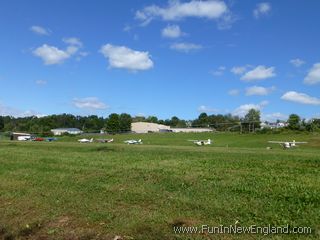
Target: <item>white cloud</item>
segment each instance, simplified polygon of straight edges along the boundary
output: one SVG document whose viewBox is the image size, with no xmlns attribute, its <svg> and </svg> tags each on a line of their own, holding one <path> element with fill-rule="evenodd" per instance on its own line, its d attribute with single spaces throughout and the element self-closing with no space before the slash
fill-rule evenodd
<svg viewBox="0 0 320 240">
<path fill-rule="evenodd" d="M 62 63 L 71 56 L 71 55 L 72 54 L 67 51 L 61 50 L 56 47 L 47 45 L 48 44 L 44 44 L 40 47 L 39 47 L 35 50 L 33 52 L 34 55 L 41 58 L 44 61 L 45 65 L 61 64 Z"/>
<path fill-rule="evenodd" d="M 267 15 L 271 10 L 271 4 L 267 2 L 265 2 L 257 4 L 256 8 L 253 11 L 253 15 L 256 17 L 254 18 L 259 18 L 260 16 Z"/>
<path fill-rule="evenodd" d="M 162 30 L 162 36 L 168 38 L 178 38 L 184 35 L 184 33 L 183 33 L 178 25 L 169 25 L 163 29 Z"/>
<path fill-rule="evenodd" d="M 288 119 L 288 115 L 278 112 L 275 113 L 266 114 L 262 114 L 261 116 L 261 119 L 263 119 L 263 121 L 276 122 L 274 121 L 281 120 L 286 120 Z"/>
<path fill-rule="evenodd" d="M 69 38 L 63 38 L 63 42 L 67 43 L 67 44 L 75 46 L 82 47 L 83 44 L 80 39 L 73 37 Z"/>
<path fill-rule="evenodd" d="M 304 83 L 311 85 L 320 83 L 320 63 L 315 63 L 311 69 L 309 70 L 308 74 L 304 79 Z"/>
<path fill-rule="evenodd" d="M 224 1 L 217 0 L 203 1 L 193 0 L 189 2 L 182 2 L 182 3 L 178 0 L 168 1 L 168 7 L 160 7 L 156 5 L 152 5 L 148 6 L 141 10 L 137 11 L 135 17 L 137 19 L 142 21 L 142 25 L 146 25 L 156 18 L 160 18 L 165 21 L 172 21 L 179 20 L 184 18 L 191 17 L 211 19 L 218 19 L 229 13 L 228 8 Z"/>
<path fill-rule="evenodd" d="M 300 93 L 293 91 L 288 91 L 290 92 L 286 92 L 281 98 L 281 99 L 298 103 L 312 105 L 320 105 L 320 99 L 315 97 L 312 97 L 304 93 Z"/>
<path fill-rule="evenodd" d="M 291 58 L 290 63 L 296 67 L 299 67 L 303 65 L 304 63 L 305 65 L 305 61 L 302 60 L 298 58 L 294 59 L 292 59 Z"/>
<path fill-rule="evenodd" d="M 45 65 L 61 64 L 62 63 L 67 59 L 74 55 L 78 53 L 80 48 L 82 48 L 82 42 L 77 38 L 73 37 L 71 38 L 63 38 L 62 40 L 63 42 L 68 44 L 68 45 L 65 50 L 60 49 L 54 46 L 49 46 L 51 45 L 44 44 L 33 51 L 33 53 L 35 56 L 39 57 L 43 60 Z M 78 58 L 84 57 L 86 55 L 81 53 L 83 53 L 84 52 L 80 53 L 79 52 Z"/>
<path fill-rule="evenodd" d="M 34 82 L 38 85 L 46 85 L 47 83 L 47 81 L 45 80 L 37 80 Z"/>
<path fill-rule="evenodd" d="M 228 94 L 232 96 L 234 96 L 239 95 L 240 91 L 241 90 L 236 89 L 232 89 L 228 91 Z"/>
<path fill-rule="evenodd" d="M 124 46 L 116 46 L 109 44 L 105 44 L 107 45 L 102 46 L 100 50 L 101 53 L 107 58 L 109 62 L 109 66 L 113 68 L 122 68 L 135 71 L 140 70 L 147 70 L 153 67 L 153 62 L 150 58 L 150 54 L 147 52 L 145 52 L 133 50 Z"/>
<path fill-rule="evenodd" d="M 211 71 L 211 75 L 212 74 L 215 76 L 219 76 L 223 75 L 225 70 L 226 70 L 226 67 L 224 66 L 220 66 L 215 70 Z"/>
<path fill-rule="evenodd" d="M 276 76 L 275 71 L 274 73 L 275 69 L 274 67 L 270 67 L 268 68 L 262 65 L 259 65 L 254 69 L 247 72 L 241 77 L 241 79 L 246 81 L 261 80 L 269 78 Z"/>
<path fill-rule="evenodd" d="M 30 27 L 30 30 L 35 33 L 39 35 L 50 35 L 50 31 L 40 26 L 34 26 Z"/>
<path fill-rule="evenodd" d="M 85 98 L 74 98 L 73 101 L 73 105 L 78 108 L 82 109 L 93 110 L 103 110 L 108 108 L 110 106 L 108 106 L 104 103 L 100 101 L 99 100 L 98 98 L 94 97 L 89 97 Z"/>
<path fill-rule="evenodd" d="M 199 106 L 197 110 L 199 111 L 197 112 L 208 112 L 206 113 L 213 112 L 217 112 L 220 110 L 207 106 L 202 105 L 200 106 Z"/>
<path fill-rule="evenodd" d="M 40 114 L 33 110 L 23 110 L 8 106 L 4 105 L 5 104 L 0 103 L 0 116 L 7 116 L 20 117 L 35 116 L 40 117 L 45 115 L 41 114 Z"/>
<path fill-rule="evenodd" d="M 171 49 L 176 50 L 182 52 L 189 53 L 187 52 L 198 50 L 204 48 L 200 45 L 191 43 L 175 43 L 170 46 Z"/>
<path fill-rule="evenodd" d="M 265 88 L 266 87 L 257 86 L 254 86 L 246 88 L 246 95 L 249 96 L 256 95 L 265 96 L 269 94 L 275 90 L 275 87 Z"/>
<path fill-rule="evenodd" d="M 230 71 L 236 75 L 240 75 L 246 72 L 248 67 L 249 66 L 237 66 L 233 67 Z"/>
<path fill-rule="evenodd" d="M 258 104 L 245 104 L 240 106 L 233 111 L 233 115 L 234 115 L 238 116 L 243 117 L 247 114 L 250 109 L 260 110 L 261 111 L 267 104 L 268 106 L 268 101 L 263 101 Z"/>
</svg>

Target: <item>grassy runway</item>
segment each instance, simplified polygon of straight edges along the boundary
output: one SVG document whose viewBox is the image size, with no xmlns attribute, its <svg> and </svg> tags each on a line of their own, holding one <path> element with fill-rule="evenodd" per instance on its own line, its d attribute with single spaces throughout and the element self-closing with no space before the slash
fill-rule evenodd
<svg viewBox="0 0 320 240">
<path fill-rule="evenodd" d="M 301 134 L 249 135 L 227 134 L 169 134 L 130 135 L 114 135 L 115 143 L 107 144 L 98 143 L 82 144 L 76 142 L 77 138 L 65 137 L 56 142 L 20 142 L 0 141 L 0 239 L 114 239 L 116 235 L 126 239 L 265 239 L 265 235 L 239 234 L 176 234 L 173 227 L 207 225 L 211 226 L 230 225 L 248 226 L 252 225 L 263 226 L 284 226 L 288 224 L 292 227 L 312 227 L 312 235 L 283 234 L 268 236 L 275 239 L 320 239 L 320 135 Z M 293 140 L 310 142 L 295 149 L 283 150 L 277 145 L 268 145 L 267 140 Z M 189 139 L 209 139 L 216 141 L 210 146 L 198 147 L 187 141 Z M 143 138 L 144 145 L 126 145 L 121 142 L 129 138 Z M 273 146 L 272 150 L 267 150 L 266 146 Z"/>
</svg>

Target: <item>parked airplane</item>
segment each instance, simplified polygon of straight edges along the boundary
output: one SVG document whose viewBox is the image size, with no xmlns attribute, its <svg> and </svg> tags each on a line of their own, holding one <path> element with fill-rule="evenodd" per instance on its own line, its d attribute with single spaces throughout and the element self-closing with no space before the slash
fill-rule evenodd
<svg viewBox="0 0 320 240">
<path fill-rule="evenodd" d="M 53 137 L 49 138 L 51 137 L 44 139 L 49 142 L 56 141 L 57 141 L 57 138 L 51 138 Z"/>
<path fill-rule="evenodd" d="M 308 142 L 296 142 L 294 139 L 292 142 L 276 141 L 267 141 L 270 143 L 277 143 L 285 149 L 291 148 L 292 147 L 296 147 L 298 143 L 299 144 L 305 144 Z"/>
<path fill-rule="evenodd" d="M 27 141 L 31 140 L 31 136 L 18 136 L 17 139 L 19 141 Z"/>
<path fill-rule="evenodd" d="M 131 139 L 133 140 L 128 140 L 124 141 L 124 143 L 131 144 L 143 144 L 142 140 L 141 139 L 137 140 Z"/>
<path fill-rule="evenodd" d="M 212 142 L 209 138 L 208 140 L 189 140 L 187 141 L 191 141 L 195 144 L 199 146 L 207 145 L 211 145 Z"/>
<path fill-rule="evenodd" d="M 98 139 L 95 141 L 102 143 L 110 143 L 114 141 L 113 137 L 112 139 Z"/>
<path fill-rule="evenodd" d="M 92 143 L 93 142 L 93 138 L 89 139 L 91 140 L 87 139 L 84 138 L 82 139 L 77 140 L 81 143 Z"/>
</svg>

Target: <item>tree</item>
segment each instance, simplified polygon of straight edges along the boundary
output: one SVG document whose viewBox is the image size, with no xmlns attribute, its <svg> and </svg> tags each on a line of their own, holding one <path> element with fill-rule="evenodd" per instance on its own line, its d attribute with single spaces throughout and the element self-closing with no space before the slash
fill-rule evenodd
<svg viewBox="0 0 320 240">
<path fill-rule="evenodd" d="M 1 115 L 0 117 L 0 131 L 3 131 L 4 127 L 4 119 Z"/>
<path fill-rule="evenodd" d="M 127 132 L 131 131 L 131 127 L 132 119 L 130 115 L 125 113 L 122 113 L 119 118 L 119 127 L 121 132 Z"/>
<path fill-rule="evenodd" d="M 106 122 L 106 130 L 108 133 L 112 133 L 114 134 L 120 131 L 120 122 L 119 115 L 115 113 L 113 113 L 109 115 L 109 117 Z"/>
<path fill-rule="evenodd" d="M 172 127 L 176 127 L 178 124 L 180 120 L 178 117 L 174 116 L 173 116 L 170 121 L 170 126 Z"/>
<path fill-rule="evenodd" d="M 147 122 L 154 123 L 158 123 L 158 118 L 155 116 L 149 116 L 146 120 Z"/>
<path fill-rule="evenodd" d="M 246 127 L 247 125 L 249 133 L 251 131 L 253 131 L 254 132 L 256 128 L 260 128 L 260 122 L 261 124 L 260 117 L 260 111 L 252 108 L 248 112 L 245 116 L 244 121 Z"/>
<path fill-rule="evenodd" d="M 198 118 L 198 123 L 203 127 L 208 127 L 208 119 L 209 121 L 207 113 L 201 113 Z"/>
<path fill-rule="evenodd" d="M 301 119 L 299 115 L 295 114 L 291 114 L 288 119 L 288 128 L 292 130 L 299 130 L 300 128 Z"/>
</svg>

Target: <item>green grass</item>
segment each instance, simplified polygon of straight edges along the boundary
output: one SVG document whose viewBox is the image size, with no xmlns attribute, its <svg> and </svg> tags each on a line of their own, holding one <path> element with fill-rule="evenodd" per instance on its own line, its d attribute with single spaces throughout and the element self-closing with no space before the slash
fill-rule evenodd
<svg viewBox="0 0 320 240">
<path fill-rule="evenodd" d="M 265 226 L 269 224 L 276 226 L 310 226 L 314 232 L 310 235 L 272 235 L 273 239 L 318 239 L 320 226 L 320 135 L 302 134 L 252 135 L 201 133 L 203 134 L 164 134 L 114 135 L 115 143 L 109 144 L 80 144 L 75 141 L 79 138 L 65 137 L 56 142 L 16 142 L 0 141 L 0 238 L 7 239 L 112 239 L 117 235 L 125 239 L 262 239 L 264 235 L 227 235 L 175 234 L 172 226 L 200 226 L 204 224 L 214 226 L 234 224 L 237 220 L 241 226 Z M 295 149 L 282 150 L 280 146 L 267 144 L 267 140 L 294 140 L 299 141 L 309 141 L 307 145 L 302 145 Z M 209 139 L 216 141 L 211 146 L 199 147 L 193 145 L 188 139 Z M 121 142 L 129 138 L 143 138 L 144 145 L 126 145 Z M 266 146 L 272 146 L 273 150 L 267 150 Z"/>
</svg>

